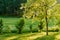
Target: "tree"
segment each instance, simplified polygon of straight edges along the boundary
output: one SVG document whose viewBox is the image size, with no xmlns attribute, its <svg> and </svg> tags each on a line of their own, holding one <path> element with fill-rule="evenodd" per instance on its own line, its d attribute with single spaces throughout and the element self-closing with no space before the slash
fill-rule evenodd
<svg viewBox="0 0 60 40">
<path fill-rule="evenodd" d="M 46 20 L 46 35 L 48 35 L 48 19 L 49 19 L 49 16 L 52 17 L 49 15 L 48 10 L 52 9 L 55 4 L 56 4 L 56 0 L 28 0 L 27 3 L 26 3 L 24 8 L 25 8 L 25 12 L 24 12 L 25 14 L 23 15 L 23 17 L 31 18 L 31 16 L 33 16 L 33 20 L 35 18 L 37 19 L 40 20 L 40 21 L 44 19 Z M 49 16 L 48 15 L 49 15 Z"/>
</svg>

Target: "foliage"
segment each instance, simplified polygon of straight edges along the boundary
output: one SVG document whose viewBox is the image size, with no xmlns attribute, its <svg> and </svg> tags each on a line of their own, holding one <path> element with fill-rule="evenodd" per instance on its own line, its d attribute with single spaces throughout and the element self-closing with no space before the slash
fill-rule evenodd
<svg viewBox="0 0 60 40">
<path fill-rule="evenodd" d="M 3 26 L 2 32 L 5 33 L 11 33 L 10 27 L 8 26 Z"/>
<path fill-rule="evenodd" d="M 60 15 L 60 11 L 59 13 L 60 7 L 59 9 L 60 5 L 60 4 L 56 4 L 53 9 L 53 10 L 55 13 L 54 17 L 55 17 L 57 21 L 56 24 L 57 25 L 59 25 L 60 27 L 60 17 L 59 19 Z"/>
</svg>

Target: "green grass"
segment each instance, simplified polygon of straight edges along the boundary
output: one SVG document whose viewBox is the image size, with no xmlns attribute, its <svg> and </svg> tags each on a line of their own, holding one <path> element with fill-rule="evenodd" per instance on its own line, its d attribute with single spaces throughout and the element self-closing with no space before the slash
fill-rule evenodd
<svg viewBox="0 0 60 40">
<path fill-rule="evenodd" d="M 7 33 L 5 34 L 0 34 L 0 40 L 4 40 L 5 38 L 10 37 L 18 34 L 12 33 Z"/>
<path fill-rule="evenodd" d="M 16 23 L 19 19 L 20 18 L 2 18 L 3 20 L 4 25 L 15 25 Z"/>
<path fill-rule="evenodd" d="M 46 35 L 41 37 L 39 37 L 34 40 L 55 40 L 56 39 L 56 35 L 60 34 L 58 33 L 60 32 L 55 33 L 54 32 L 50 33 L 50 35 Z M 53 33 L 55 34 L 52 34 Z"/>
<path fill-rule="evenodd" d="M 55 37 L 51 35 L 47 35 L 49 36 L 45 36 L 35 39 L 36 40 L 55 40 Z"/>
</svg>

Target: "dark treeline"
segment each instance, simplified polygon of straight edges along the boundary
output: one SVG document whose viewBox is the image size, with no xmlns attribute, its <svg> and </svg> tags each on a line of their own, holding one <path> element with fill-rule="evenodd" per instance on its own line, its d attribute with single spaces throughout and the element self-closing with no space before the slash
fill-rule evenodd
<svg viewBox="0 0 60 40">
<path fill-rule="evenodd" d="M 22 12 L 23 8 L 22 10 L 20 9 L 21 5 L 21 3 L 26 3 L 28 1 L 24 0 L 0 0 L 0 17 L 1 15 L 4 16 L 21 16 L 18 14 L 22 14 Z"/>
</svg>

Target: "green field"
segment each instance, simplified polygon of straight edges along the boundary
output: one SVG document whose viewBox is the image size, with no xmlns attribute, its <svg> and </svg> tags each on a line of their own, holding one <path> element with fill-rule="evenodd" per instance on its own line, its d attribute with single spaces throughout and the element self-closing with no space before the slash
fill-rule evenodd
<svg viewBox="0 0 60 40">
<path fill-rule="evenodd" d="M 11 17 L 10 19 L 10 17 L 4 18 L 4 17 L 0 17 L 0 18 L 4 19 L 3 20 L 4 25 L 15 25 L 16 23 L 19 19 L 20 18 L 15 18 Z"/>
</svg>

